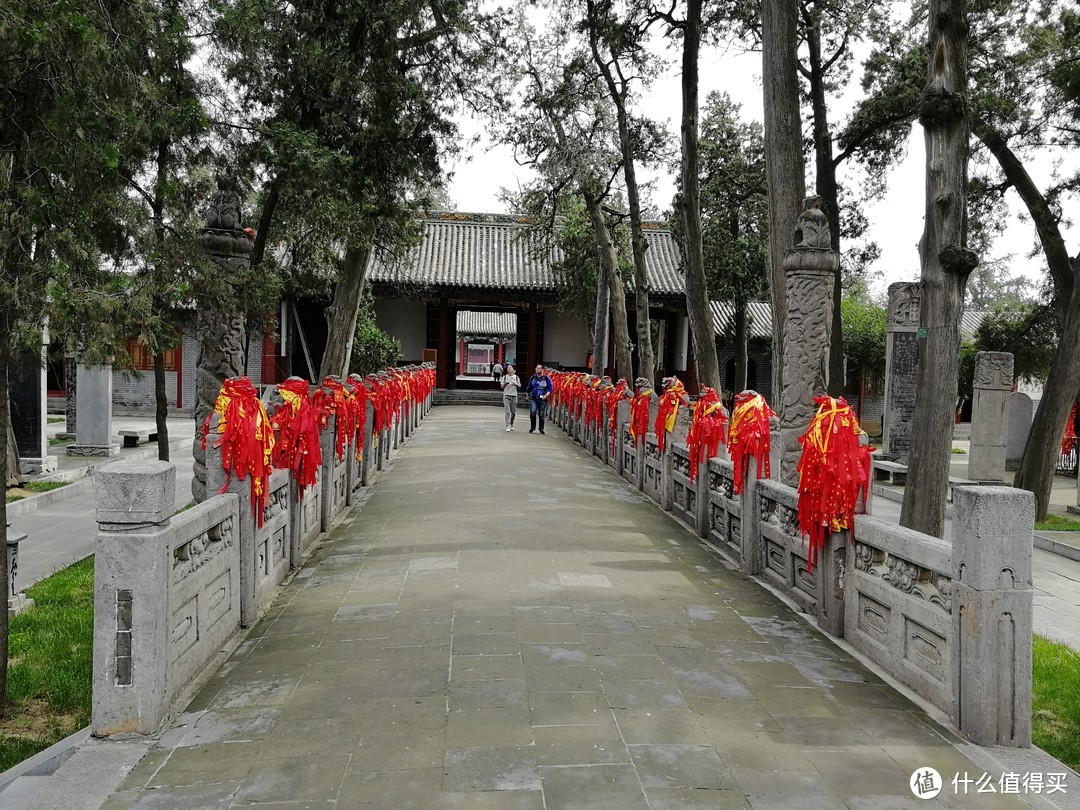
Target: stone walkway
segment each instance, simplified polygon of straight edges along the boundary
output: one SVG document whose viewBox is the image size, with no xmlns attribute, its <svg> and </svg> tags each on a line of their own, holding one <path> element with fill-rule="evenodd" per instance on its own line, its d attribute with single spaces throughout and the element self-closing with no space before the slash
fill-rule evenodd
<svg viewBox="0 0 1080 810">
<path fill-rule="evenodd" d="M 308 808 L 589 808 L 846 808 L 870 810 L 932 806 L 988 808 L 1026 806 L 1017 796 L 954 795 L 950 784 L 933 802 L 916 801 L 908 786 L 912 771 L 929 765 L 945 776 L 985 772 L 956 748 L 951 734 L 804 623 L 758 584 L 729 571 L 689 533 L 560 435 L 505 432 L 496 409 L 437 407 L 375 487 L 366 505 L 337 527 L 234 654 L 107 802 L 105 808 L 219 808 L 249 806 Z"/>
</svg>

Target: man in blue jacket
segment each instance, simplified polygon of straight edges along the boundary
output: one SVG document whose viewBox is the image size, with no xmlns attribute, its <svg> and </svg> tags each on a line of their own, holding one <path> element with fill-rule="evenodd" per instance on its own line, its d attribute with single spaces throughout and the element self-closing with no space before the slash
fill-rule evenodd
<svg viewBox="0 0 1080 810">
<path fill-rule="evenodd" d="M 544 435 L 545 420 L 549 397 L 553 391 L 553 384 L 551 378 L 546 374 L 542 365 L 537 363 L 535 372 L 530 378 L 526 387 L 526 392 L 529 396 L 530 416 L 530 433 L 536 433 L 537 419 L 539 419 L 539 433 Z"/>
</svg>

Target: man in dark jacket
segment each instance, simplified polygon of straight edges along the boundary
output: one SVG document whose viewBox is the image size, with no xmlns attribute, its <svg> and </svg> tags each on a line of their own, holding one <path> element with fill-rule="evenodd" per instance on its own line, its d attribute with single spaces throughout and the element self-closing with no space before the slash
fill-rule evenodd
<svg viewBox="0 0 1080 810">
<path fill-rule="evenodd" d="M 530 433 L 535 433 L 539 419 L 539 433 L 544 435 L 545 420 L 549 397 L 553 391 L 553 383 L 550 377 L 546 374 L 542 365 L 537 363 L 535 372 L 530 378 L 526 387 L 526 392 L 529 396 L 530 416 Z"/>
</svg>

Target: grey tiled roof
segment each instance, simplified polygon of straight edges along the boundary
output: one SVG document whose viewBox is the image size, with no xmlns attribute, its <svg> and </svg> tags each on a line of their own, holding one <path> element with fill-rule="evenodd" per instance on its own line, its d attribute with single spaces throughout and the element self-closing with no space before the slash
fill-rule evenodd
<svg viewBox="0 0 1080 810">
<path fill-rule="evenodd" d="M 498 312 L 458 311 L 456 329 L 458 334 L 480 337 L 511 337 L 517 334 L 515 313 Z"/>
<path fill-rule="evenodd" d="M 750 338 L 772 338 L 772 311 L 770 302 L 756 302 L 748 302 L 747 308 L 749 333 Z M 734 333 L 734 325 L 735 305 L 730 302 L 711 301 L 710 304 L 714 321 L 714 331 L 718 336 L 728 332 Z"/>
<path fill-rule="evenodd" d="M 424 215 L 421 241 L 400 258 L 377 252 L 371 255 L 367 277 L 370 282 L 421 287 L 491 289 L 545 292 L 555 291 L 556 283 L 552 265 L 560 259 L 560 252 L 555 249 L 544 249 L 539 237 L 529 232 L 527 218 L 508 215 L 429 212 Z M 683 288 L 679 249 L 670 232 L 654 225 L 645 232 L 649 248 L 646 254 L 651 288 L 656 296 L 681 296 Z"/>
<path fill-rule="evenodd" d="M 962 339 L 970 341 L 974 340 L 975 334 L 978 328 L 982 323 L 992 312 L 991 310 L 969 310 L 965 309 L 961 315 L 960 331 Z"/>
</svg>

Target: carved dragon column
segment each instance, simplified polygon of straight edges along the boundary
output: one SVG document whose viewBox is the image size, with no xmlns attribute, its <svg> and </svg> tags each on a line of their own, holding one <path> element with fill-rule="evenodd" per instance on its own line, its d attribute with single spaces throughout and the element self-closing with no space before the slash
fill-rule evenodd
<svg viewBox="0 0 1080 810">
<path fill-rule="evenodd" d="M 783 328 L 782 361 L 783 389 L 780 396 L 780 418 L 783 449 L 780 476 L 781 483 L 794 487 L 799 483 L 796 469 L 801 451 L 798 439 L 806 430 L 816 411 L 813 397 L 827 394 L 833 298 L 833 278 L 839 263 L 839 255 L 830 248 L 830 233 L 823 198 L 814 196 L 806 199 L 795 229 L 794 246 L 785 253 L 783 264 L 786 277 L 788 308 Z"/>
<path fill-rule="evenodd" d="M 197 303 L 197 331 L 199 343 L 199 353 L 196 361 L 194 418 L 198 429 L 213 410 L 219 392 L 226 378 L 244 375 L 246 368 L 246 319 L 240 308 L 200 299 Z M 219 183 L 219 188 L 210 205 L 205 227 L 198 231 L 202 248 L 220 273 L 227 286 L 236 292 L 227 300 L 238 301 L 240 296 L 236 280 L 246 277 L 253 245 L 253 238 L 242 226 L 240 195 L 224 183 Z M 194 470 L 192 493 L 196 502 L 203 502 L 207 497 L 205 455 L 198 436 L 193 444 Z"/>
</svg>

